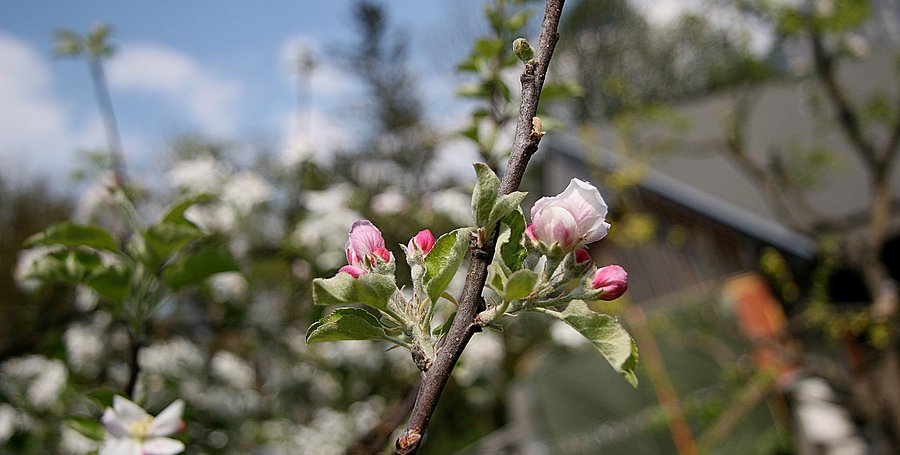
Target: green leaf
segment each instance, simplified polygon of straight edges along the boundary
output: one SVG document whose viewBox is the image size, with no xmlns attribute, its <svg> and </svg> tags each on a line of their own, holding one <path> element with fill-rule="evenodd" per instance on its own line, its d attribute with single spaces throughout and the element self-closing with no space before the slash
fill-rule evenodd
<svg viewBox="0 0 900 455">
<path fill-rule="evenodd" d="M 192 206 L 198 203 L 209 201 L 212 197 L 206 194 L 201 194 L 175 203 L 166 210 L 161 218 L 160 223 L 168 223 L 182 225 L 198 229 L 196 225 L 184 216 L 185 212 Z"/>
<path fill-rule="evenodd" d="M 128 297 L 131 288 L 132 270 L 126 264 L 114 264 L 100 268 L 86 279 L 84 284 L 94 289 L 103 298 L 116 302 L 122 302 Z"/>
<path fill-rule="evenodd" d="M 48 246 L 61 245 L 72 247 L 87 247 L 99 250 L 105 250 L 115 252 L 119 251 L 119 245 L 112 233 L 98 226 L 92 225 L 82 225 L 68 222 L 64 222 L 52 226 L 43 232 L 34 235 L 27 239 L 25 243 L 26 248 L 38 245 Z"/>
<path fill-rule="evenodd" d="M 534 310 L 553 316 L 563 321 L 575 329 L 589 340 L 601 353 L 615 370 L 621 374 L 633 386 L 637 387 L 637 378 L 634 371 L 638 357 L 637 346 L 626 330 L 617 322 L 616 318 L 609 315 L 597 313 L 591 310 L 584 301 L 574 299 L 562 313 L 544 308 L 535 308 Z"/>
<path fill-rule="evenodd" d="M 493 58 L 499 55 L 504 49 L 505 45 L 504 41 L 498 38 L 479 38 L 474 45 L 474 52 L 480 57 L 487 59 Z"/>
<path fill-rule="evenodd" d="M 318 278 L 313 280 L 313 300 L 316 305 L 326 305 L 360 303 L 368 305 L 380 310 L 385 310 L 389 300 L 397 290 L 394 282 L 390 277 L 383 275 L 370 273 L 356 278 L 347 273 L 339 273 L 335 276 L 327 279 Z"/>
<path fill-rule="evenodd" d="M 502 220 L 505 227 L 501 233 L 504 237 L 502 242 L 498 238 L 498 246 L 502 260 L 507 268 L 514 271 L 520 269 L 527 254 L 526 248 L 523 243 L 523 237 L 526 226 L 525 218 L 521 210 L 515 210 L 509 214 Z"/>
<path fill-rule="evenodd" d="M 82 417 L 70 417 L 63 420 L 64 424 L 86 437 L 96 441 L 103 441 L 106 435 L 106 431 L 101 423 L 99 419 L 91 417 Z"/>
<path fill-rule="evenodd" d="M 584 92 L 583 88 L 575 81 L 564 81 L 562 82 L 553 82 L 545 83 L 540 94 L 540 101 L 543 103 L 559 99 L 582 96 Z"/>
<path fill-rule="evenodd" d="M 64 250 L 48 254 L 35 261 L 28 273 L 28 277 L 44 281 L 52 281 L 70 284 L 79 284 L 103 266 L 101 259 L 95 252 L 83 250 Z"/>
<path fill-rule="evenodd" d="M 193 251 L 187 252 L 176 261 L 164 269 L 163 276 L 164 280 L 172 289 L 176 290 L 188 285 L 197 284 L 216 273 L 239 270 L 239 266 L 229 250 L 227 244 L 224 240 L 216 239 L 202 245 Z"/>
<path fill-rule="evenodd" d="M 499 196 L 491 210 L 486 227 L 490 228 L 491 227 L 511 213 L 518 210 L 527 193 L 524 192 L 517 191 L 509 194 Z"/>
<path fill-rule="evenodd" d="M 204 234 L 197 229 L 188 225 L 163 222 L 149 227 L 142 234 L 143 239 L 147 250 L 147 263 L 153 268 L 164 262 L 173 254 L 191 242 L 200 239 Z"/>
<path fill-rule="evenodd" d="M 448 332 L 456 316 L 457 312 L 453 311 L 444 323 L 439 326 L 434 328 L 432 334 L 438 337 L 442 336 Z"/>
<path fill-rule="evenodd" d="M 312 324 L 307 331 L 306 339 L 307 343 L 312 343 L 328 341 L 353 340 L 372 340 L 385 338 L 386 334 L 377 319 L 370 313 L 360 308 L 340 308 Z"/>
<path fill-rule="evenodd" d="M 100 387 L 87 392 L 86 395 L 89 399 L 98 405 L 101 409 L 113 406 L 113 398 L 121 393 L 109 387 Z"/>
<path fill-rule="evenodd" d="M 460 228 L 445 234 L 439 238 L 425 259 L 426 271 L 424 281 L 427 294 L 431 301 L 435 303 L 451 281 L 463 260 L 468 249 L 469 239 L 469 228 Z"/>
<path fill-rule="evenodd" d="M 499 262 L 495 261 L 488 265 L 488 274 L 487 286 L 495 292 L 496 292 L 498 296 L 502 296 L 505 294 L 506 282 L 507 280 L 503 268 Z"/>
<path fill-rule="evenodd" d="M 522 269 L 512 273 L 506 283 L 504 294 L 506 300 L 509 301 L 519 300 L 531 294 L 537 281 L 537 275 L 534 271 L 527 269 Z"/>
<path fill-rule="evenodd" d="M 472 205 L 473 216 L 477 226 L 491 228 L 488 224 L 490 216 L 498 197 L 500 184 L 500 180 L 494 172 L 485 163 L 474 163 L 476 174 L 476 184 L 473 192 Z"/>
</svg>

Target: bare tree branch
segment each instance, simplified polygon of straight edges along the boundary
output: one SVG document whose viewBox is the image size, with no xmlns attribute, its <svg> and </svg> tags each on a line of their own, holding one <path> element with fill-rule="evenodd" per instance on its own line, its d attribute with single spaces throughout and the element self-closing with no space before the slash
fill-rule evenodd
<svg viewBox="0 0 900 455">
<path fill-rule="evenodd" d="M 471 256 L 464 287 L 455 319 L 443 342 L 439 347 L 432 366 L 423 372 L 418 396 L 405 432 L 395 443 L 394 454 L 398 455 L 413 454 L 417 452 L 440 396 L 449 379 L 451 372 L 471 337 L 482 328 L 476 321 L 477 314 L 485 308 L 482 294 L 487 275 L 487 268 L 492 258 L 498 229 L 494 226 L 489 241 L 481 245 L 473 241 L 470 247 Z M 541 91 L 549 64 L 558 39 L 558 27 L 564 0 L 547 0 L 541 27 L 536 59 L 526 63 L 520 79 L 522 85 L 521 102 L 515 136 L 508 165 L 501 186 L 501 193 L 508 194 L 517 190 L 531 156 L 536 152 L 543 133 L 534 126 L 533 120 L 536 114 Z"/>
</svg>

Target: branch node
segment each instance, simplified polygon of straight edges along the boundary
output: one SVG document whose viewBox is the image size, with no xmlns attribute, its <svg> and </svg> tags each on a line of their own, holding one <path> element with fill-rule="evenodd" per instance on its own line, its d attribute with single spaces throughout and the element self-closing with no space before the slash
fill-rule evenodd
<svg viewBox="0 0 900 455">
<path fill-rule="evenodd" d="M 418 431 L 414 429 L 408 430 L 397 439 L 395 446 L 395 454 L 400 455 L 404 455 L 412 453 L 418 448 L 419 443 L 421 440 L 421 436 Z"/>
</svg>

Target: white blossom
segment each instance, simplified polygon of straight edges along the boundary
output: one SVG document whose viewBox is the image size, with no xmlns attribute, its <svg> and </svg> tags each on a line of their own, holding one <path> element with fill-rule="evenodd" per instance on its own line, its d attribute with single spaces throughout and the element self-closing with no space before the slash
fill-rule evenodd
<svg viewBox="0 0 900 455">
<path fill-rule="evenodd" d="M 550 325 L 550 334 L 553 341 L 558 345 L 570 348 L 577 348 L 588 344 L 588 340 L 573 328 L 564 322 L 556 320 Z"/>
<path fill-rule="evenodd" d="M 63 361 L 56 359 L 48 359 L 39 355 L 31 355 L 25 357 L 13 358 L 3 363 L 0 371 L 4 377 L 4 382 L 13 381 L 18 385 L 24 384 L 25 394 L 29 404 L 38 409 L 49 409 L 58 403 L 59 398 L 68 380 L 68 372 Z M 12 384 L 6 384 L 8 388 Z"/>
<path fill-rule="evenodd" d="M 209 282 L 214 299 L 221 302 L 242 298 L 246 293 L 248 289 L 248 282 L 240 272 L 224 272 L 213 275 L 210 279 Z"/>
<path fill-rule="evenodd" d="M 202 156 L 196 158 L 177 162 L 168 172 L 168 180 L 172 186 L 188 191 L 192 194 L 213 193 L 219 193 L 229 171 L 217 160 L 211 156 Z"/>
<path fill-rule="evenodd" d="M 222 192 L 222 200 L 236 210 L 240 216 L 245 216 L 251 212 L 253 208 L 261 204 L 268 202 L 272 199 L 274 192 L 271 186 L 261 177 L 255 173 L 249 171 L 245 171 L 233 175 L 224 185 Z"/>
<path fill-rule="evenodd" d="M 106 409 L 102 417 L 102 421 L 107 431 L 106 439 L 100 449 L 99 455 L 168 455 L 180 453 L 185 449 L 184 443 L 167 437 L 179 431 L 182 426 L 181 418 L 185 403 L 179 399 L 171 404 L 154 418 L 136 404 L 120 396 L 114 396 L 113 401 L 113 407 Z"/>
<path fill-rule="evenodd" d="M 253 367 L 243 359 L 232 353 L 227 351 L 217 351 L 214 355 L 211 361 L 211 373 L 236 389 L 240 390 L 245 389 L 252 389 L 256 382 L 256 376 Z"/>
</svg>

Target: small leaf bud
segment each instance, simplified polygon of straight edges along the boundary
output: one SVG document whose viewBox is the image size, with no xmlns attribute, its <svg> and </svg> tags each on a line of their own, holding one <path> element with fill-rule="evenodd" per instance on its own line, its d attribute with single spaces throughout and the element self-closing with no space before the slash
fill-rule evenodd
<svg viewBox="0 0 900 455">
<path fill-rule="evenodd" d="M 523 63 L 527 63 L 533 60 L 535 55 L 534 49 L 530 43 L 524 38 L 517 38 L 513 43 L 513 50 L 515 54 Z"/>
</svg>

